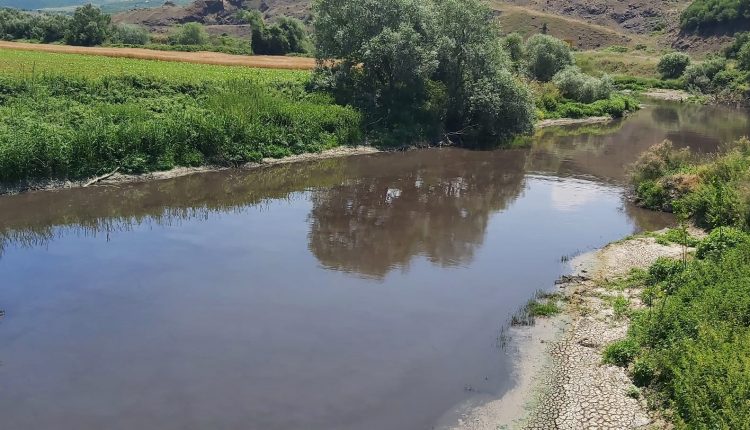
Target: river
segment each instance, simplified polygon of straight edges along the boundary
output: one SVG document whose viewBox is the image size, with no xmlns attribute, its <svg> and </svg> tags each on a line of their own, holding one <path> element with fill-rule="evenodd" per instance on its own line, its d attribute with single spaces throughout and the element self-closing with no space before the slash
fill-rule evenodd
<svg viewBox="0 0 750 430">
<path fill-rule="evenodd" d="M 550 290 L 555 279 L 568 271 L 567 258 L 636 232 L 670 226 L 671 216 L 636 208 L 625 199 L 627 166 L 650 146 L 668 138 L 699 153 L 710 153 L 722 142 L 750 133 L 747 113 L 700 106 L 654 103 L 621 122 L 541 130 L 527 149 L 477 151 L 449 148 L 378 154 L 277 166 L 251 171 L 221 171 L 147 183 L 0 196 L 0 342 L 0 427 L 7 430 L 48 429 L 205 429 L 408 430 L 433 428 L 446 413 L 474 399 L 499 397 L 513 385 L 513 355 L 498 341 L 510 318 L 538 290 Z"/>
</svg>

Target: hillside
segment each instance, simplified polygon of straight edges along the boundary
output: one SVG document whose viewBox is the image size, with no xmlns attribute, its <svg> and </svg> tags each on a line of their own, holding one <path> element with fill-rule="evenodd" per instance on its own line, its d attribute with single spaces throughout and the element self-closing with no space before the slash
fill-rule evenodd
<svg viewBox="0 0 750 430">
<path fill-rule="evenodd" d="M 579 49 L 594 49 L 615 45 L 633 46 L 641 44 L 660 49 L 675 48 L 700 52 L 714 51 L 729 40 L 726 36 L 713 36 L 707 37 L 681 33 L 679 27 L 679 14 L 690 4 L 690 0 L 659 1 L 643 0 L 572 0 L 568 1 L 530 0 L 489 0 L 506 32 L 517 31 L 526 35 L 541 31 L 545 24 L 550 34 L 569 41 Z M 143 24 L 158 32 L 177 23 L 196 21 L 209 25 L 233 25 L 233 14 L 238 8 L 258 9 L 269 19 L 282 15 L 309 20 L 311 0 L 199 0 L 188 6 L 166 6 L 128 11 L 115 15 L 115 22 Z M 213 30 L 241 35 L 230 27 Z"/>
</svg>

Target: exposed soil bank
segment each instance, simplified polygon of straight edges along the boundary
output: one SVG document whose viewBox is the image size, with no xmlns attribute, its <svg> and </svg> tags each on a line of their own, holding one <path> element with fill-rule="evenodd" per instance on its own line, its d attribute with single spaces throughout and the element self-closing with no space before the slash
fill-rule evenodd
<svg viewBox="0 0 750 430">
<path fill-rule="evenodd" d="M 197 167 L 180 167 L 166 171 L 160 171 L 141 174 L 122 174 L 115 172 L 101 176 L 99 181 L 95 178 L 75 181 L 65 180 L 49 180 L 31 181 L 19 184 L 7 185 L 0 184 L 0 195 L 9 194 L 17 194 L 21 192 L 76 188 L 94 185 L 109 185 L 167 179 L 205 172 L 225 170 L 231 167 L 209 165 Z M 255 169 L 274 165 L 339 157 L 370 154 L 380 152 L 377 148 L 369 146 L 357 146 L 355 147 L 339 147 L 317 153 L 310 153 L 290 156 L 278 159 L 267 158 L 258 163 L 247 163 L 238 169 Z"/>
<path fill-rule="evenodd" d="M 548 119 L 537 122 L 535 126 L 538 129 L 556 126 L 579 125 L 605 123 L 612 121 L 614 118 L 610 116 L 600 116 L 602 117 L 572 118 Z"/>
<path fill-rule="evenodd" d="M 687 92 L 682 90 L 660 89 L 651 89 L 641 94 L 644 96 L 654 99 L 667 101 L 682 102 L 687 101 L 691 96 L 691 94 Z"/>
<path fill-rule="evenodd" d="M 560 429 L 610 429 L 614 430 L 647 428 L 654 429 L 666 428 L 666 424 L 648 409 L 623 368 L 602 364 L 602 351 L 608 344 L 625 337 L 629 324 L 627 317 L 616 318 L 608 299 L 618 294 L 624 295 L 634 307 L 640 306 L 640 287 L 615 293 L 602 287 L 603 281 L 627 275 L 634 268 L 647 268 L 660 257 L 680 258 L 684 250 L 680 245 L 661 245 L 652 237 L 636 237 L 609 245 L 599 250 L 578 257 L 573 261 L 574 275 L 563 278 L 558 286 L 567 303 L 564 314 L 545 320 L 538 320 L 535 327 L 514 328 L 511 333 L 517 344 L 518 352 L 516 375 L 517 386 L 502 398 L 488 403 L 464 414 L 454 428 L 458 430 L 491 430 L 508 428 L 537 430 Z"/>
<path fill-rule="evenodd" d="M 110 57 L 168 61 L 230 66 L 239 66 L 259 68 L 303 70 L 311 70 L 316 66 L 313 58 L 300 57 L 257 55 L 247 56 L 203 51 L 199 52 L 161 51 L 141 48 L 89 47 L 0 41 L 0 48 L 30 51 L 37 51 L 57 53 L 95 55 Z"/>
</svg>

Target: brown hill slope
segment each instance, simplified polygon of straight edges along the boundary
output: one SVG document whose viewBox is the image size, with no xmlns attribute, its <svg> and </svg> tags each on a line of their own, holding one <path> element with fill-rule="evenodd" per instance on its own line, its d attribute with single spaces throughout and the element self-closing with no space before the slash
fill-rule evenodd
<svg viewBox="0 0 750 430">
<path fill-rule="evenodd" d="M 490 6 L 498 12 L 498 18 L 506 32 L 517 31 L 527 35 L 541 31 L 542 26 L 546 23 L 550 34 L 570 41 L 580 49 L 591 49 L 615 45 L 627 45 L 644 44 L 659 48 L 674 48 L 697 51 L 714 51 L 729 40 L 726 36 L 702 37 L 680 33 L 678 24 L 680 12 L 689 4 L 691 0 L 527 0 L 490 0 Z M 132 23 L 145 25 L 157 31 L 163 31 L 171 25 L 188 22 L 198 22 L 208 25 L 232 26 L 238 24 L 233 16 L 240 8 L 260 10 L 269 19 L 282 15 L 295 17 L 304 20 L 309 20 L 311 0 L 198 0 L 187 6 L 166 5 L 150 9 L 138 9 L 118 14 L 113 17 L 115 22 Z M 230 27 L 212 30 L 240 36 L 245 35 L 247 31 L 239 32 Z"/>
</svg>

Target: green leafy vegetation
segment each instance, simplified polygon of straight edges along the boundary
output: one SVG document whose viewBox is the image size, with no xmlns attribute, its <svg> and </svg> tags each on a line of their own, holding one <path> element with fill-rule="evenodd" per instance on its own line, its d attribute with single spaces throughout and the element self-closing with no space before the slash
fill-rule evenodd
<svg viewBox="0 0 750 430">
<path fill-rule="evenodd" d="M 236 14 L 236 18 L 241 22 L 251 25 L 252 29 L 252 47 L 255 53 L 267 55 L 278 55 L 290 53 L 304 53 L 311 51 L 311 45 L 304 26 L 301 21 L 292 18 L 284 17 L 280 17 L 275 24 L 269 25 L 265 22 L 261 13 L 257 10 L 242 10 Z"/>
<path fill-rule="evenodd" d="M 305 26 L 298 20 L 286 17 L 279 17 L 274 24 L 268 25 L 258 10 L 242 10 L 236 14 L 236 21 L 252 25 L 252 37 L 245 39 L 232 37 L 227 35 L 209 35 L 203 25 L 197 22 L 190 22 L 175 26 L 167 37 L 161 34 L 150 34 L 146 28 L 137 25 L 119 24 L 111 25 L 109 15 L 103 13 L 98 7 L 88 4 L 76 9 L 72 17 L 59 13 L 35 13 L 25 12 L 14 9 L 0 9 L 0 38 L 7 40 L 24 40 L 48 43 L 61 42 L 72 45 L 89 46 L 101 45 L 118 46 L 140 46 L 150 49 L 184 51 L 196 51 L 201 50 L 250 55 L 254 53 L 271 55 L 304 54 L 310 52 L 312 48 Z"/>
<path fill-rule="evenodd" d="M 731 25 L 741 21 L 750 19 L 750 0 L 693 0 L 689 7 L 680 15 L 680 24 L 683 29 L 688 30 L 708 31 L 720 25 Z"/>
<path fill-rule="evenodd" d="M 318 151 L 359 141 L 360 117 L 353 109 L 336 105 L 325 95 L 309 93 L 304 88 L 308 74 L 132 60 L 117 60 L 109 72 L 95 67 L 86 71 L 86 63 L 95 57 L 27 53 L 36 58 L 48 55 L 49 67 L 81 59 L 77 65 L 85 77 L 57 69 L 57 74 L 18 75 L 4 78 L 0 82 L 0 181 L 8 182 L 49 178 L 81 178 L 115 170 L 134 173 L 205 164 L 235 165 L 264 158 Z M 179 69 L 181 74 L 170 75 L 171 69 Z M 18 53 L 2 51 L 4 56 Z"/>
<path fill-rule="evenodd" d="M 563 96 L 574 101 L 585 103 L 590 103 L 600 100 L 609 99 L 614 91 L 614 85 L 612 79 L 606 75 L 598 78 L 584 74 L 576 66 L 569 66 L 555 75 L 553 81 L 560 91 Z"/>
<path fill-rule="evenodd" d="M 658 71 L 661 75 L 662 79 L 675 79 L 681 77 L 687 67 L 689 66 L 691 61 L 690 57 L 686 54 L 678 52 L 672 52 L 674 53 L 669 53 L 662 56 L 657 66 Z"/>
<path fill-rule="evenodd" d="M 692 217 L 697 224 L 713 229 L 704 240 L 690 239 L 679 229 L 671 230 L 662 236 L 670 241 L 696 247 L 695 257 L 678 260 L 660 258 L 648 269 L 648 276 L 627 281 L 646 285 L 641 297 L 646 309 L 631 311 L 631 325 L 627 338 L 608 346 L 604 354 L 604 361 L 629 368 L 635 384 L 649 388 L 651 401 L 669 411 L 677 428 L 746 429 L 750 412 L 750 325 L 750 174 L 750 141 L 742 138 L 713 157 L 701 160 L 691 158 L 686 151 L 674 149 L 668 142 L 658 145 L 643 155 L 633 169 L 633 179 L 640 202 L 658 207 L 670 207 L 685 217 Z"/>
<path fill-rule="evenodd" d="M 627 337 L 608 346 L 604 353 L 604 362 L 628 367 L 636 385 L 648 387 L 652 401 L 670 411 L 676 427 L 682 429 L 705 428 L 736 429 L 745 428 L 750 410 L 750 330 L 750 235 L 737 230 L 717 228 L 699 247 L 706 243 L 711 252 L 699 255 L 693 261 L 680 261 L 661 259 L 651 267 L 644 294 L 646 309 L 633 311 L 631 326 Z M 723 230 L 731 240 L 718 239 L 721 235 Z"/>
<path fill-rule="evenodd" d="M 618 93 L 612 93 L 608 98 L 595 101 L 591 103 L 585 103 L 565 98 L 558 87 L 552 83 L 536 83 L 531 86 L 534 93 L 537 111 L 537 117 L 541 119 L 576 118 L 611 116 L 616 118 L 621 117 L 625 114 L 639 109 L 640 103 L 635 98 Z"/>
<path fill-rule="evenodd" d="M 557 73 L 574 64 L 575 62 L 568 44 L 551 36 L 542 34 L 538 34 L 531 37 L 527 42 L 526 49 L 526 53 L 528 69 L 529 74 L 538 81 L 546 82 L 551 80 Z"/>
<path fill-rule="evenodd" d="M 721 154 L 710 160 L 693 160 L 686 150 L 677 150 L 668 142 L 657 145 L 642 155 L 633 168 L 631 176 L 639 203 L 649 208 L 675 211 L 693 218 L 698 225 L 710 228 L 725 226 L 745 228 L 750 224 L 750 156 L 750 141 L 741 138 L 738 142 L 726 146 Z"/>
<path fill-rule="evenodd" d="M 331 92 L 339 102 L 358 106 L 367 117 L 368 131 L 388 134 L 397 142 L 417 139 L 434 140 L 446 138 L 457 140 L 464 144 L 496 144 L 532 130 L 534 118 L 533 102 L 527 86 L 511 73 L 507 58 L 501 47 L 499 29 L 488 7 L 477 0 L 420 1 L 414 0 L 361 1 L 353 3 L 342 0 L 317 0 L 314 5 L 315 13 L 316 54 L 322 65 L 315 75 L 318 87 Z"/>
</svg>

